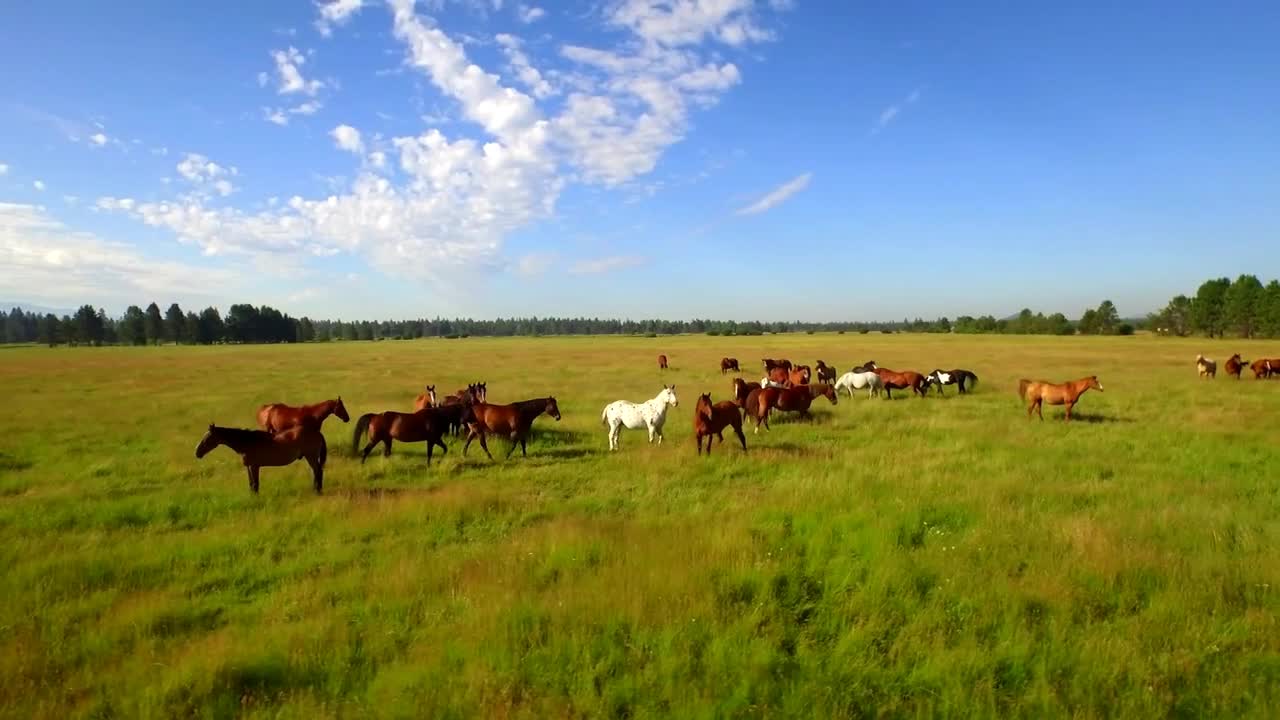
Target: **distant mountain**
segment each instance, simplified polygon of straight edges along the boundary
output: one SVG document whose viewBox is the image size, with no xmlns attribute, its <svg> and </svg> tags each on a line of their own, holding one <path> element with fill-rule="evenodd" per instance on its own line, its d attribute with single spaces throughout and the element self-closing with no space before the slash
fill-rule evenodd
<svg viewBox="0 0 1280 720">
<path fill-rule="evenodd" d="M 0 301 L 0 310 L 7 315 L 15 306 L 23 310 L 23 311 L 43 315 L 51 313 L 57 316 L 71 315 L 76 311 L 63 308 L 54 308 L 26 302 L 18 301 Z"/>
</svg>

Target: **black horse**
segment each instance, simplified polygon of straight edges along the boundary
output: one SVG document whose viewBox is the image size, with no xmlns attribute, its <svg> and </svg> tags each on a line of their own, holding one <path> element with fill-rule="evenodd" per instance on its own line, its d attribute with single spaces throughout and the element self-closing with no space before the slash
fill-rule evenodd
<svg viewBox="0 0 1280 720">
<path fill-rule="evenodd" d="M 973 372 L 962 369 L 955 369 L 948 371 L 936 369 L 926 377 L 925 386 L 926 393 L 930 385 L 936 385 L 940 394 L 945 394 L 942 389 L 944 385 L 958 384 L 960 394 L 967 394 L 966 383 L 976 387 L 979 378 Z"/>
</svg>

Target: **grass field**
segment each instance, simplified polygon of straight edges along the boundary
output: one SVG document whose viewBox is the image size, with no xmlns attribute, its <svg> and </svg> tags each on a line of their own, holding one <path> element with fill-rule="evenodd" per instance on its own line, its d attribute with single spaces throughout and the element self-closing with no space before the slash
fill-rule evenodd
<svg viewBox="0 0 1280 720">
<path fill-rule="evenodd" d="M 1194 355 L 1280 355 L 1280 348 L 1247 342 L 1129 338 L 799 335 L 759 337 L 477 339 L 259 347 L 0 350 L 0 386 L 6 388 L 0 442 L 0 707 L 6 717 L 478 717 L 1269 716 L 1280 706 L 1280 382 L 1197 381 Z M 251 496 L 238 458 L 224 448 L 197 462 L 193 451 L 208 423 L 250 426 L 258 403 L 318 401 L 341 393 L 352 413 L 407 408 L 426 382 L 450 389 L 487 379 L 491 402 L 555 394 L 564 420 L 538 419 L 528 456 L 488 462 L 476 446 L 465 460 L 458 444 L 428 472 L 424 445 L 399 445 L 389 461 L 375 455 L 364 467 L 350 456 L 351 426 L 330 418 L 326 494 L 313 496 L 305 464 L 263 471 L 261 495 Z M 727 400 L 730 381 L 716 370 L 721 355 L 736 355 L 756 380 L 761 356 L 849 366 L 871 359 L 894 369 L 970 368 L 981 380 L 969 397 L 821 402 L 812 421 L 775 421 L 773 433 L 748 436 L 748 454 L 725 442 L 710 459 L 695 456 L 690 414 L 699 391 Z M 650 399 L 664 382 L 675 382 L 681 403 L 668 420 L 666 445 L 647 447 L 643 432 L 624 433 L 621 452 L 609 455 L 599 412 L 612 399 Z M 1077 423 L 1028 421 L 1014 392 L 1019 376 L 1067 380 L 1096 372 L 1107 390 L 1084 395 Z M 673 370 L 660 376 L 654 357 L 669 354 Z"/>
</svg>

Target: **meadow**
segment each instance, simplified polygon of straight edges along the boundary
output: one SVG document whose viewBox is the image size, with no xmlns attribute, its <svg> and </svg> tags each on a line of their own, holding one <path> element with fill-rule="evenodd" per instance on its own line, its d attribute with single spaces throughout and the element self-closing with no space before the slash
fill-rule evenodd
<svg viewBox="0 0 1280 720">
<path fill-rule="evenodd" d="M 574 717 L 1267 717 L 1280 703 L 1280 382 L 1196 379 L 1194 356 L 1280 356 L 1275 343 L 1200 339 L 819 334 L 748 337 L 443 339 L 288 346 L 0 349 L 0 569 L 0 713 L 7 717 L 495 718 Z M 458 443 L 428 471 L 424 445 L 403 445 L 362 465 L 350 455 L 352 426 L 331 417 L 325 494 L 314 496 L 305 464 L 263 470 L 261 495 L 252 495 L 236 455 L 222 448 L 198 462 L 192 454 L 208 423 L 251 426 L 259 403 L 314 402 L 341 394 L 351 413 L 408 408 L 427 382 L 449 391 L 483 378 L 492 403 L 555 394 L 564 420 L 538 419 L 526 459 L 494 440 L 495 463 Z M 700 391 L 728 400 L 730 379 L 717 369 L 723 355 L 739 357 L 749 379 L 759 379 L 759 358 L 823 359 L 843 370 L 869 359 L 895 369 L 969 368 L 981 378 L 972 396 L 818 401 L 812 420 L 778 419 L 769 434 L 748 435 L 748 453 L 727 442 L 708 458 L 695 455 L 690 414 Z M 599 413 L 612 399 L 650 399 L 667 381 L 679 395 L 660 447 L 631 430 L 611 455 Z M 1046 406 L 1044 422 L 1028 421 L 1015 392 L 1018 378 L 1072 379 L 1097 373 L 1106 391 L 1085 393 L 1071 425 Z M 673 369 L 660 375 L 654 358 L 667 353 Z"/>
</svg>

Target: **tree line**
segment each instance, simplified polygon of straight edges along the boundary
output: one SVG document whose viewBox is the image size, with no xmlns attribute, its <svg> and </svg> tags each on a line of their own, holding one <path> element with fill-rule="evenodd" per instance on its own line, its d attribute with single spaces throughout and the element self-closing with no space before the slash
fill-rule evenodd
<svg viewBox="0 0 1280 720">
<path fill-rule="evenodd" d="M 15 307 L 5 316 L 2 342 L 83 345 L 121 345 L 314 342 L 482 336 L 698 334 L 723 335 L 759 335 L 767 333 L 822 332 L 909 332 L 1035 334 L 1131 334 L 1134 326 L 1120 321 L 1115 305 L 1108 300 L 1073 322 L 1059 312 L 1048 316 L 1025 309 L 1011 318 L 997 319 L 992 316 L 905 320 L 898 322 L 770 322 L 697 319 L 685 321 L 566 318 L 431 319 L 371 321 L 313 320 L 307 317 L 295 318 L 267 305 L 232 304 L 224 317 L 217 308 L 207 307 L 198 313 L 184 310 L 175 302 L 162 312 L 158 303 L 129 306 L 121 317 L 112 318 L 102 309 L 84 304 L 72 315 L 36 314 Z"/>
<path fill-rule="evenodd" d="M 1225 277 L 1207 280 L 1200 285 L 1193 297 L 1180 294 L 1172 298 L 1164 308 L 1149 317 L 1148 322 L 1153 331 L 1163 335 L 1186 336 L 1197 333 L 1213 337 L 1224 337 L 1229 334 L 1244 338 L 1262 337 L 1271 338 L 1280 337 L 1280 282 L 1274 279 L 1265 285 L 1254 275 L 1242 274 L 1233 281 Z"/>
</svg>

